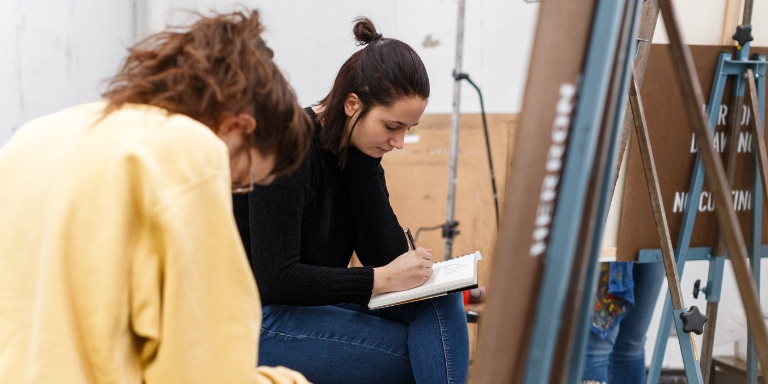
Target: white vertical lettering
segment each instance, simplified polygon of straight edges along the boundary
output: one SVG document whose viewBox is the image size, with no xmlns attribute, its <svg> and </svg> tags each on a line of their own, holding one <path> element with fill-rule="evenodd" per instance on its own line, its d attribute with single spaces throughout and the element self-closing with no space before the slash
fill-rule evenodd
<svg viewBox="0 0 768 384">
<path fill-rule="evenodd" d="M 550 224 L 552 219 L 554 204 L 550 202 L 548 203 L 540 203 L 537 210 L 537 214 L 535 222 L 535 226 L 546 226 Z"/>
<path fill-rule="evenodd" d="M 533 236 L 535 243 L 530 247 L 529 254 L 532 256 L 536 256 L 540 255 L 545 251 L 546 247 L 545 239 L 549 233 L 549 226 L 544 226 L 542 227 L 537 227 L 534 231 Z"/>
<path fill-rule="evenodd" d="M 560 170 L 562 166 L 562 159 L 565 149 L 565 145 L 553 145 L 549 148 L 548 159 L 545 167 L 547 172 L 555 172 Z"/>
<path fill-rule="evenodd" d="M 739 138 L 737 150 L 737 153 L 747 153 L 751 152 L 752 148 L 752 134 L 748 132 L 739 132 Z"/>
<path fill-rule="evenodd" d="M 552 139 L 554 143 L 563 143 L 567 137 L 568 131 L 568 127 L 570 123 L 570 119 L 568 115 L 560 115 L 555 118 L 552 134 Z"/>
<path fill-rule="evenodd" d="M 673 207 L 673 213 L 683 212 L 684 210 L 685 204 L 687 201 L 687 193 L 685 192 L 676 192 L 675 195 Z"/>
<path fill-rule="evenodd" d="M 547 174 L 542 183 L 542 187 L 540 197 L 540 202 L 550 202 L 555 200 L 556 194 L 556 188 L 559 181 L 559 176 L 556 174 Z"/>
<path fill-rule="evenodd" d="M 559 89 L 561 97 L 558 106 L 557 113 L 569 113 L 572 109 L 573 105 L 571 100 L 575 93 L 576 89 L 574 85 L 570 84 L 562 84 Z M 563 109 L 559 109 L 562 105 Z"/>
<path fill-rule="evenodd" d="M 752 203 L 751 195 L 751 191 L 747 190 L 738 191 L 738 197 L 734 204 L 735 208 L 734 209 L 738 211 L 747 211 L 751 210 L 751 201 Z"/>
<path fill-rule="evenodd" d="M 547 238 L 547 237 L 549 233 L 549 228 L 548 226 L 545 226 L 541 227 L 537 227 L 534 231 L 533 236 L 534 240 L 538 241 L 542 241 Z"/>
<path fill-rule="evenodd" d="M 718 121 L 716 125 L 725 125 L 726 123 L 726 118 L 728 111 L 728 106 L 721 103 L 719 111 Z"/>
<path fill-rule="evenodd" d="M 737 211 L 746 211 L 748 206 L 748 203 L 746 197 L 747 197 L 745 192 L 748 192 L 741 190 L 743 191 L 738 191 L 737 196 L 736 202 L 737 202 L 736 206 L 734 209 Z"/>
<path fill-rule="evenodd" d="M 692 133 L 691 138 L 690 154 L 691 153 L 696 153 L 697 151 L 697 144 L 696 137 L 695 133 Z"/>
<path fill-rule="evenodd" d="M 570 125 L 570 115 L 573 108 L 572 98 L 576 91 L 576 87 L 570 84 L 564 84 L 559 87 L 560 97 L 556 106 L 556 116 L 553 122 L 551 136 L 552 142 L 548 151 L 545 166 L 547 173 L 542 181 L 533 234 L 533 243 L 529 249 L 529 256 L 536 257 L 542 255 L 547 249 L 547 238 L 549 234 L 553 215 L 554 203 L 557 197 L 557 188 L 559 181 L 559 172 L 562 167 L 562 159 L 566 149 L 564 144 L 567 138 Z"/>
<path fill-rule="evenodd" d="M 743 112 L 741 121 L 741 125 L 747 125 L 750 123 L 751 115 L 751 110 L 747 105 L 743 105 L 742 108 Z"/>
<path fill-rule="evenodd" d="M 715 132 L 713 140 L 713 145 L 716 151 L 720 153 L 724 152 L 725 144 L 727 139 L 724 132 Z"/>
<path fill-rule="evenodd" d="M 702 212 L 706 211 L 707 205 L 706 207 L 705 198 L 708 194 L 708 192 L 702 192 L 700 196 L 698 207 L 698 211 L 701 212 Z"/>
<path fill-rule="evenodd" d="M 529 251 L 529 255 L 534 257 L 539 256 L 544 252 L 546 248 L 546 244 L 542 241 L 537 241 L 539 242 L 535 242 L 530 248 Z"/>
</svg>

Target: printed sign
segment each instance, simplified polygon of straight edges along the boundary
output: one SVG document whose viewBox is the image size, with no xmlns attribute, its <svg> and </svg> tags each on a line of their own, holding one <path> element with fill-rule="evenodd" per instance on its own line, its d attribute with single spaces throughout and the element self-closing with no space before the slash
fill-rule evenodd
<svg viewBox="0 0 768 384">
<path fill-rule="evenodd" d="M 677 238 L 680 231 L 684 208 L 688 199 L 696 199 L 697 212 L 690 247 L 714 246 L 717 236 L 717 230 L 714 198 L 705 176 L 701 194 L 697 196 L 687 196 L 698 145 L 684 109 L 682 92 L 679 86 L 668 45 L 654 45 L 651 50 L 641 92 L 645 115 L 673 246 L 677 246 Z M 732 79 L 728 79 L 718 111 L 717 124 L 713 143 L 725 162 L 730 139 L 738 142 L 735 173 L 731 197 L 745 238 L 748 242 L 752 208 L 752 175 L 754 171 L 753 137 L 750 126 L 754 111 L 747 107 L 748 101 L 744 98 L 743 107 L 738 111 L 729 111 Z M 617 259 L 623 261 L 636 260 L 639 250 L 660 247 L 636 137 L 633 131 L 631 137 L 625 189 L 619 226 Z M 704 95 L 708 98 L 712 86 L 719 53 L 736 51 L 732 46 L 690 46 Z M 739 124 L 736 137 L 732 138 L 726 132 L 733 113 L 738 113 Z M 768 240 L 768 228 L 763 213 L 763 244 Z M 752 47 L 751 54 L 767 54 L 768 48 Z"/>
</svg>

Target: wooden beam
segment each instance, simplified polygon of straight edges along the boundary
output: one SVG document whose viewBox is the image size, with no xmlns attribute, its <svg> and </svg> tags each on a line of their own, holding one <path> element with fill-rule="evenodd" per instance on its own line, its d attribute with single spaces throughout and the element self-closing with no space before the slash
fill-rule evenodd
<svg viewBox="0 0 768 384">
<path fill-rule="evenodd" d="M 633 67 L 633 76 L 636 85 L 640 90 L 644 79 L 645 70 L 650 52 L 657 22 L 659 18 L 659 7 L 658 0 L 650 0 L 644 2 L 642 6 L 640 24 L 637 34 L 638 42 L 638 48 Z M 617 156 L 618 160 L 614 180 L 614 188 L 611 190 L 615 190 L 615 184 L 618 180 L 622 163 L 631 133 L 634 128 L 634 123 L 632 115 L 631 105 L 627 102 L 622 129 L 622 136 Z"/>
<path fill-rule="evenodd" d="M 736 30 L 736 26 L 740 24 L 740 20 L 739 18 L 743 3 L 743 0 L 726 0 L 724 12 L 724 17 L 723 30 L 721 42 L 722 45 L 732 45 L 734 41 L 732 36 Z"/>
</svg>

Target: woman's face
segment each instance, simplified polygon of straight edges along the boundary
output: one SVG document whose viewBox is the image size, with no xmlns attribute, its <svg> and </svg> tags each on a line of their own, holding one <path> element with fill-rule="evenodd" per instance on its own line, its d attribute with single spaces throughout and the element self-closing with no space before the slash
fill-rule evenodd
<svg viewBox="0 0 768 384">
<path fill-rule="evenodd" d="M 237 116 L 230 115 L 223 120 L 216 131 L 217 136 L 227 145 L 230 162 L 231 184 L 234 193 L 243 193 L 251 190 L 254 184 L 267 185 L 275 179 L 271 173 L 274 167 L 276 158 L 275 154 L 265 154 L 258 150 L 252 143 L 251 135 L 255 128 L 255 121 L 250 115 L 242 114 Z"/>
<path fill-rule="evenodd" d="M 379 158 L 393 149 L 403 149 L 405 132 L 417 124 L 427 105 L 427 100 L 418 96 L 409 96 L 398 100 L 388 107 L 380 106 L 374 106 L 368 112 L 357 124 L 352 133 L 350 144 L 369 156 Z M 362 109 L 362 105 L 356 95 L 350 93 L 345 102 L 345 111 L 349 118 L 347 123 L 349 129 Z"/>
<path fill-rule="evenodd" d="M 260 185 L 265 186 L 270 184 L 274 179 L 274 175 L 271 174 L 275 163 L 275 154 L 266 155 L 251 145 L 243 150 L 236 153 L 230 152 L 230 166 L 232 182 L 232 188 L 235 193 L 242 193 L 251 191 L 253 185 Z"/>
</svg>

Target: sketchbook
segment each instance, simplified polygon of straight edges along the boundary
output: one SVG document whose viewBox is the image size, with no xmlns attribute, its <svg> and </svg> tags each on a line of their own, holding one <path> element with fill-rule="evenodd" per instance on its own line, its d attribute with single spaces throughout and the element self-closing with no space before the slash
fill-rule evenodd
<svg viewBox="0 0 768 384">
<path fill-rule="evenodd" d="M 480 252 L 476 252 L 436 263 L 433 264 L 433 275 L 422 285 L 405 291 L 391 292 L 372 295 L 371 299 L 368 305 L 370 309 L 377 309 L 448 294 L 453 292 L 476 287 L 478 278 L 477 262 L 482 258 Z"/>
</svg>

